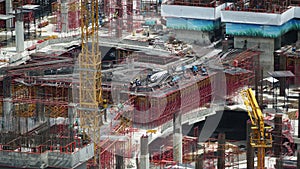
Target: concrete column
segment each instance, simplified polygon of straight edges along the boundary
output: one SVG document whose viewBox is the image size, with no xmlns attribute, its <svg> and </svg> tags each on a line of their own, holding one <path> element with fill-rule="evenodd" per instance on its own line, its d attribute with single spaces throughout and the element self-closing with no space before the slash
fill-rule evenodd
<svg viewBox="0 0 300 169">
<path fill-rule="evenodd" d="M 116 29 L 116 38 L 121 38 L 122 36 L 122 32 L 123 30 L 122 29 L 123 25 L 123 21 L 121 17 L 120 19 L 118 16 L 117 20 Z"/>
<path fill-rule="evenodd" d="M 173 161 L 180 163 L 182 163 L 182 131 L 181 118 L 181 114 L 176 114 L 175 112 L 173 119 Z"/>
<path fill-rule="evenodd" d="M 68 9 L 67 0 L 62 0 L 61 7 L 61 15 L 62 23 L 61 21 L 62 25 L 62 32 L 68 32 Z"/>
<path fill-rule="evenodd" d="M 273 134 L 274 140 L 273 144 L 274 150 L 274 156 L 276 157 L 280 157 L 282 152 L 282 138 L 281 140 L 282 132 L 282 114 L 276 114 L 274 120 L 274 126 L 275 124 Z"/>
<path fill-rule="evenodd" d="M 4 98 L 3 101 L 3 117 L 4 127 L 4 131 L 13 131 L 13 123 L 12 108 L 13 104 L 12 106 L 12 98 Z"/>
<path fill-rule="evenodd" d="M 286 79 L 284 76 L 283 78 L 279 78 L 280 88 L 279 96 L 285 96 L 286 83 Z"/>
<path fill-rule="evenodd" d="M 274 48 L 276 49 L 280 49 L 281 47 L 282 37 L 281 36 L 279 37 L 275 39 L 274 38 L 275 44 Z"/>
<path fill-rule="evenodd" d="M 283 169 L 283 159 L 281 158 L 277 158 L 276 161 L 275 168 L 278 169 Z"/>
<path fill-rule="evenodd" d="M 2 126 L 4 131 L 13 131 L 13 124 L 12 107 L 13 107 L 11 95 L 11 78 L 9 76 L 5 76 L 3 80 L 3 100 L 2 114 L 3 118 Z"/>
<path fill-rule="evenodd" d="M 300 144 L 297 144 L 297 168 L 300 168 Z M 300 122 L 300 116 L 298 116 L 298 134 L 297 132 L 298 136 L 298 140 L 300 137 L 300 124 L 299 126 Z M 300 112 L 300 94 L 299 92 L 298 99 L 298 112 Z"/>
<path fill-rule="evenodd" d="M 133 32 L 133 0 L 127 0 L 127 31 L 129 32 Z"/>
<path fill-rule="evenodd" d="M 117 16 L 116 31 L 116 38 L 120 38 L 122 37 L 123 21 L 123 9 L 122 0 L 117 0 L 117 10 L 116 8 Z"/>
<path fill-rule="evenodd" d="M 217 157 L 218 155 L 218 162 L 217 160 L 218 169 L 225 169 L 225 135 L 224 133 L 220 133 L 218 136 L 218 150 L 217 155 L 218 153 Z"/>
<path fill-rule="evenodd" d="M 140 169 L 139 162 L 139 160 L 137 156 L 135 162 L 136 160 L 136 169 Z"/>
<path fill-rule="evenodd" d="M 247 169 L 254 169 L 254 148 L 250 145 L 250 141 L 251 125 L 252 127 L 251 121 L 247 121 L 247 158 L 246 156 L 247 160 Z"/>
<path fill-rule="evenodd" d="M 116 169 L 125 169 L 124 162 L 124 158 L 123 160 L 124 157 L 120 155 L 115 155 L 116 157 Z"/>
<path fill-rule="evenodd" d="M 196 162 L 196 169 L 203 169 L 203 156 L 201 155 L 197 155 Z"/>
<path fill-rule="evenodd" d="M 300 86 L 300 59 L 299 58 L 295 58 L 295 66 L 294 64 L 295 68 L 294 70 L 295 74 L 294 72 L 295 76 L 294 79 L 294 83 L 296 86 Z"/>
<path fill-rule="evenodd" d="M 107 17 L 110 15 L 110 0 L 104 0 L 103 4 L 104 2 L 103 8 L 103 12 L 106 18 Z"/>
<path fill-rule="evenodd" d="M 45 107 L 44 103 L 41 103 L 37 102 L 36 105 L 36 121 L 39 122 L 44 122 L 46 120 L 45 117 Z M 37 89 L 37 97 L 42 98 L 43 100 L 45 92 L 45 87 L 43 86 L 38 86 Z M 41 73 L 40 75 L 42 75 Z"/>
<path fill-rule="evenodd" d="M 141 152 L 140 155 L 140 167 L 138 168 L 145 169 L 149 169 L 150 165 L 149 158 L 149 153 L 148 140 L 148 136 L 143 136 L 141 137 L 140 152 Z"/>
<path fill-rule="evenodd" d="M 23 52 L 24 50 L 24 27 L 23 18 L 23 14 L 17 14 L 15 30 L 16 34 L 16 52 Z"/>
<path fill-rule="evenodd" d="M 75 122 L 74 120 L 75 112 L 76 114 L 75 104 L 73 103 L 69 103 L 68 108 L 68 115 L 70 125 L 69 123 L 70 127 L 71 125 L 70 130 L 70 132 L 69 130 L 70 134 L 70 139 L 73 140 L 74 136 L 74 130 L 73 126 Z"/>
<path fill-rule="evenodd" d="M 5 0 L 5 7 L 6 15 L 8 15 L 12 13 L 12 1 L 10 0 Z M 6 20 L 6 26 L 7 30 L 11 28 L 12 26 L 12 19 L 8 19 L 10 20 Z"/>
</svg>

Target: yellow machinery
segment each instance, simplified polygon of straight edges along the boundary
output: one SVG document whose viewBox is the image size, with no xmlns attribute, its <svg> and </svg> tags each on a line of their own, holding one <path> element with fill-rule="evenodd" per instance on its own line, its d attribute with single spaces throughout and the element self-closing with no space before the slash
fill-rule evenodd
<svg viewBox="0 0 300 169">
<path fill-rule="evenodd" d="M 98 0 L 80 0 L 81 26 L 82 51 L 79 57 L 79 69 L 80 89 L 79 93 L 80 101 L 79 99 L 80 105 L 78 109 L 78 113 L 80 117 L 80 126 L 83 130 L 95 144 L 95 151 L 95 160 L 99 157 L 99 162 L 100 160 L 100 128 L 103 123 L 102 120 L 102 115 L 103 113 L 99 111 L 99 107 L 101 107 L 103 102 L 102 98 L 101 75 L 101 54 L 99 48 L 99 38 L 98 34 L 99 26 L 98 24 L 99 20 L 99 7 Z M 99 163 L 99 168 L 101 168 L 100 162 Z"/>
<path fill-rule="evenodd" d="M 248 114 L 250 118 L 252 125 L 251 130 L 252 128 L 252 132 L 250 136 L 250 143 L 252 147 L 257 148 L 257 169 L 264 169 L 265 167 L 265 149 L 268 148 L 272 147 L 272 139 L 271 134 L 266 130 L 271 127 L 266 127 L 264 124 L 264 120 L 262 112 L 258 104 L 254 94 L 251 88 L 242 91 L 241 94 L 243 98 L 245 104 L 247 108 Z M 252 111 L 250 111 L 249 107 L 251 107 Z"/>
</svg>

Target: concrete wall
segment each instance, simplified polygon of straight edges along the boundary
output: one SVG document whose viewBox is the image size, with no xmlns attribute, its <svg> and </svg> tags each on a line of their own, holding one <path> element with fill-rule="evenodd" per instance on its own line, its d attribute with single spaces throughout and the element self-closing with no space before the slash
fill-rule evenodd
<svg viewBox="0 0 300 169">
<path fill-rule="evenodd" d="M 238 36 L 234 37 L 234 47 L 237 48 L 243 48 L 244 46 L 244 41 L 247 40 L 247 48 L 254 48 L 258 49 L 257 47 L 259 44 L 260 48 L 259 50 L 263 52 L 261 54 L 260 57 L 260 65 L 262 66 L 264 74 L 264 76 L 267 76 L 269 71 L 273 71 L 274 69 L 274 53 L 276 40 L 272 38 L 268 38 L 250 37 L 241 37 Z"/>
<path fill-rule="evenodd" d="M 209 32 L 196 31 L 190 30 L 173 30 L 173 31 L 176 35 L 176 37 L 177 39 L 182 40 L 186 42 L 201 44 L 206 45 L 211 44 L 211 43 L 210 39 L 212 35 L 211 36 Z"/>
</svg>

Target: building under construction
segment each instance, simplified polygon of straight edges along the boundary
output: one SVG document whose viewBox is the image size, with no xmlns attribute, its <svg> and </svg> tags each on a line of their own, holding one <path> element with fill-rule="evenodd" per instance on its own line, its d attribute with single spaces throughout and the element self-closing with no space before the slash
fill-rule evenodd
<svg viewBox="0 0 300 169">
<path fill-rule="evenodd" d="M 206 134 L 205 128 L 199 129 L 196 125 L 215 117 L 214 123 L 223 110 L 240 110 L 247 111 L 239 97 L 240 91 L 246 88 L 253 88 L 260 108 L 264 114 L 264 119 L 260 118 L 266 126 L 265 131 L 273 136 L 272 147 L 265 146 L 264 161 L 263 165 L 268 168 L 297 168 L 295 153 L 298 133 L 294 132 L 296 121 L 292 116 L 297 111 L 297 95 L 287 91 L 299 86 L 298 30 L 298 14 L 300 10 L 297 1 L 240 1 L 236 2 L 216 1 L 186 1 L 182 0 L 168 1 L 141 0 L 85 1 L 31 1 L 19 3 L 8 0 L 0 3 L 1 14 L 0 19 L 3 30 L 1 34 L 0 66 L 0 107 L 1 122 L 0 135 L 0 168 L 168 168 L 184 167 L 189 168 L 254 168 L 256 142 L 250 127 L 245 141 L 226 140 L 226 130 L 221 133 L 211 132 L 207 138 L 201 136 Z M 191 131 L 185 132 L 183 126 L 189 126 Z M 280 83 L 280 91 L 276 89 Z"/>
</svg>

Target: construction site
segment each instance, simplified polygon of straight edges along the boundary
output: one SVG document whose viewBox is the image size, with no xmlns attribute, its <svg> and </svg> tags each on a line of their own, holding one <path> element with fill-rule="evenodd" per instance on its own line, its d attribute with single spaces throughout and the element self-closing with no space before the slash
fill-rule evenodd
<svg viewBox="0 0 300 169">
<path fill-rule="evenodd" d="M 2 0 L 0 7 L 0 168 L 14 168 L 115 169 L 226 169 L 295 169 L 300 168 L 300 119 L 300 1 L 250 0 L 239 1 L 211 0 L 25 0 Z"/>
</svg>

